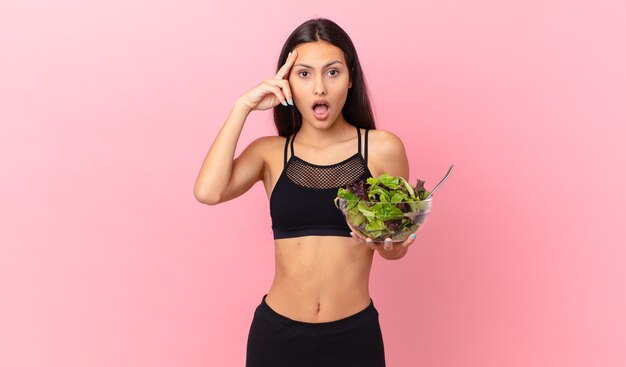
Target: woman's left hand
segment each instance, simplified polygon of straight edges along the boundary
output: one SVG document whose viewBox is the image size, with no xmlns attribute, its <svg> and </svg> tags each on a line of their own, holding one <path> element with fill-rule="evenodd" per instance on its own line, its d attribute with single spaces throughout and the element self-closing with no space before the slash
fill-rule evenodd
<svg viewBox="0 0 626 367">
<path fill-rule="evenodd" d="M 387 253 L 397 252 L 396 251 L 405 253 L 408 247 L 414 242 L 416 237 L 416 233 L 412 233 L 403 243 L 393 244 L 391 238 L 386 238 L 384 242 L 374 242 L 371 238 L 363 239 L 355 234 L 354 232 L 350 232 L 350 235 L 356 240 L 367 245 L 373 250 L 378 250 L 382 254 L 381 250 Z"/>
</svg>

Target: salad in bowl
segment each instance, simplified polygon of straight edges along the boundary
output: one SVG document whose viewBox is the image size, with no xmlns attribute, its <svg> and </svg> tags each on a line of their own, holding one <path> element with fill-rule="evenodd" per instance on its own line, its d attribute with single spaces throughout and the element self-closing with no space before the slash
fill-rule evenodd
<svg viewBox="0 0 626 367">
<path fill-rule="evenodd" d="M 376 242 L 381 242 L 390 237 L 394 243 L 405 241 L 409 235 L 417 231 L 424 223 L 432 205 L 432 194 L 424 188 L 424 181 L 418 179 L 416 186 L 411 186 L 404 178 L 383 173 L 376 178 L 372 177 L 339 188 L 335 200 L 335 206 L 341 210 L 350 229 L 358 236 L 364 239 L 369 238 Z"/>
</svg>

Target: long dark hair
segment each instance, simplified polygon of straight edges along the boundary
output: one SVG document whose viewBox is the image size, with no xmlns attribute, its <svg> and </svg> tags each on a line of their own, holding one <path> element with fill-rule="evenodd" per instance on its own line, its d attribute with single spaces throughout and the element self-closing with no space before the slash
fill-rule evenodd
<svg viewBox="0 0 626 367">
<path fill-rule="evenodd" d="M 285 62 L 289 52 L 301 43 L 314 42 L 322 40 L 331 43 L 343 51 L 349 70 L 352 86 L 348 91 L 347 98 L 342 110 L 344 118 L 351 124 L 360 128 L 375 129 L 375 122 L 365 80 L 355 47 L 347 33 L 333 21 L 322 18 L 315 18 L 307 21 L 296 28 L 288 38 L 283 46 L 278 60 L 276 73 Z M 288 136 L 299 130 L 302 125 L 302 115 L 296 107 L 286 107 L 279 105 L 273 109 L 274 120 L 279 136 Z"/>
</svg>

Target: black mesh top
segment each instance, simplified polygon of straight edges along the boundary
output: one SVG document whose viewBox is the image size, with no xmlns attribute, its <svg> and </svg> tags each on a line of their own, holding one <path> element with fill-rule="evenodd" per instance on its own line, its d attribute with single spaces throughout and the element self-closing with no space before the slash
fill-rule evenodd
<svg viewBox="0 0 626 367">
<path fill-rule="evenodd" d="M 358 152 L 343 161 L 330 165 L 318 165 L 307 162 L 294 155 L 293 142 L 295 135 L 289 144 L 290 137 L 286 139 L 285 145 L 283 170 L 270 196 L 270 212 L 274 237 L 276 239 L 313 235 L 350 237 L 350 231 L 341 212 L 334 203 L 338 188 L 373 176 L 367 166 L 367 157 L 368 129 L 365 130 L 365 137 L 364 158 L 361 154 L 361 132 L 357 126 L 358 142 Z M 288 145 L 291 146 L 291 157 L 287 160 Z"/>
</svg>

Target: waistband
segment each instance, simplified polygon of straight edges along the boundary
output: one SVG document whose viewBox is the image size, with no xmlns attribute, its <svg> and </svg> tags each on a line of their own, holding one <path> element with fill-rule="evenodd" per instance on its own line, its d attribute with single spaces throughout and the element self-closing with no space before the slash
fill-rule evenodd
<svg viewBox="0 0 626 367">
<path fill-rule="evenodd" d="M 354 314 L 344 318 L 332 321 L 316 323 L 305 322 L 291 319 L 278 313 L 270 307 L 265 301 L 267 294 L 262 297 L 261 304 L 256 308 L 255 315 L 261 316 L 273 322 L 282 326 L 308 332 L 324 333 L 325 332 L 335 332 L 352 328 L 374 319 L 378 322 L 378 312 L 374 305 L 373 301 L 370 297 L 370 304 L 364 309 Z"/>
<path fill-rule="evenodd" d="M 331 236 L 350 237 L 350 230 L 345 221 L 335 226 L 328 225 L 326 226 L 303 226 L 290 228 L 273 225 L 272 228 L 274 239 L 280 239 L 313 235 L 316 236 Z"/>
</svg>

